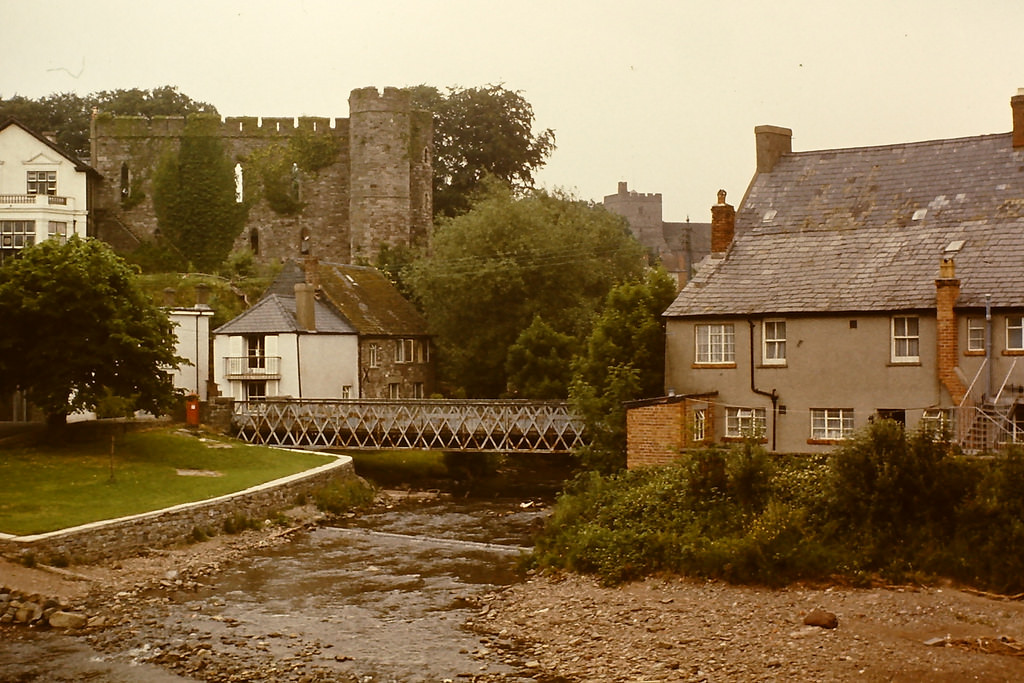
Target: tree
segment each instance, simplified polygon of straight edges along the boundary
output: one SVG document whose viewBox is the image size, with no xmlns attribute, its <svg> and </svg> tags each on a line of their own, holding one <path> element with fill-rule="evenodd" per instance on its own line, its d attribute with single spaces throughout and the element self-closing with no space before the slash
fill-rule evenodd
<svg viewBox="0 0 1024 683">
<path fill-rule="evenodd" d="M 49 425 L 64 424 L 67 415 L 78 410 L 92 410 L 111 395 L 129 399 L 131 407 L 159 415 L 173 407 L 176 396 L 170 375 L 163 369 L 181 362 L 175 355 L 175 334 L 166 314 L 152 303 L 136 283 L 133 271 L 102 242 L 74 237 L 63 245 L 52 239 L 23 251 L 21 258 L 6 261 L 0 271 L 0 392 L 22 390 L 27 399 L 46 413 Z"/>
<path fill-rule="evenodd" d="M 509 349 L 506 361 L 506 371 L 510 392 L 516 397 L 536 399 L 566 399 L 572 374 L 570 359 L 574 357 L 579 346 L 578 340 L 571 335 L 559 332 L 542 320 L 540 316 L 536 316 L 530 325 L 521 332 L 516 341 Z"/>
<path fill-rule="evenodd" d="M 224 151 L 222 141 L 217 131 L 220 121 L 218 117 L 197 115 L 187 118 L 178 150 L 169 152 L 161 159 L 153 178 L 153 204 L 162 238 L 174 246 L 189 263 L 208 272 L 214 272 L 226 259 L 236 238 L 243 229 L 246 217 L 246 206 L 236 201 L 233 167 Z"/>
<path fill-rule="evenodd" d="M 494 176 L 519 189 L 533 187 L 533 173 L 542 166 L 555 148 L 555 133 L 549 128 L 534 135 L 534 109 L 519 91 L 509 91 L 501 85 L 471 88 L 450 87 L 444 95 L 436 87 L 421 85 L 410 89 L 414 106 L 432 111 L 434 122 L 434 187 L 433 200 L 435 216 L 455 216 L 468 210 L 487 176 Z"/>
<path fill-rule="evenodd" d="M 631 235 L 623 219 L 600 208 L 564 195 L 533 191 L 518 199 L 507 186 L 491 183 L 488 195 L 463 215 L 442 222 L 435 231 L 431 254 L 414 262 L 406 279 L 437 336 L 441 373 L 455 390 L 474 397 L 497 397 L 507 391 L 506 361 L 509 349 L 538 315 L 558 332 L 583 340 L 607 293 L 619 282 L 636 276 L 643 271 L 643 248 Z"/>
<path fill-rule="evenodd" d="M 158 115 L 171 116 L 199 113 L 217 114 L 216 108 L 209 104 L 193 100 L 170 85 L 150 90 L 137 89 L 103 91 L 84 96 L 71 93 L 54 93 L 35 100 L 16 95 L 6 99 L 0 98 L 0 121 L 12 116 L 37 133 L 54 133 L 58 145 L 76 157 L 89 157 L 90 125 L 93 107 L 111 114 L 150 117 Z"/>
<path fill-rule="evenodd" d="M 586 351 L 575 360 L 570 395 L 575 408 L 583 417 L 591 437 L 591 444 L 583 454 L 585 462 L 593 468 L 607 472 L 619 469 L 625 464 L 626 431 L 624 402 L 662 394 L 664 383 L 665 331 L 662 315 L 676 296 L 676 285 L 662 268 L 648 270 L 642 280 L 623 283 L 609 293 L 606 304 L 587 341 Z"/>
</svg>

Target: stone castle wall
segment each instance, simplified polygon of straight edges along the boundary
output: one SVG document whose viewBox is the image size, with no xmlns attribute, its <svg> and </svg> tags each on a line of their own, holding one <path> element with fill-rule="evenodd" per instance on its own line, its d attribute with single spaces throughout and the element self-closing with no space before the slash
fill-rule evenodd
<svg viewBox="0 0 1024 683">
<path fill-rule="evenodd" d="M 244 193 L 249 194 L 259 180 L 246 174 L 246 163 L 254 151 L 274 145 L 285 145 L 299 130 L 334 135 L 339 151 L 336 161 L 318 172 L 301 174 L 300 198 L 305 207 L 296 215 L 280 215 L 263 199 L 250 207 L 246 226 L 236 241 L 235 249 L 252 248 L 260 260 L 273 261 L 307 255 L 348 263 L 363 259 L 372 263 L 381 245 L 425 243 L 432 224 L 432 114 L 412 109 L 408 93 L 395 88 L 364 88 L 352 92 L 349 119 L 314 117 L 287 118 L 227 117 L 218 127 L 229 161 L 242 164 Z M 104 178 L 93 200 L 98 236 L 121 250 L 131 250 L 157 233 L 157 222 L 152 201 L 152 177 L 163 154 L 175 151 L 185 130 L 185 117 L 128 117 L 95 115 L 91 135 L 91 162 Z"/>
</svg>

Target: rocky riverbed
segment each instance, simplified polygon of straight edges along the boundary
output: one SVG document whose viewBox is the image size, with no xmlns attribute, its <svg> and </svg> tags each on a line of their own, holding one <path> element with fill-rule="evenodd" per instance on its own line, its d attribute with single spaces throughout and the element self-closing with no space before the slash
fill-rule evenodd
<svg viewBox="0 0 1024 683">
<path fill-rule="evenodd" d="M 983 595 L 951 587 L 901 587 L 795 586 L 778 590 L 672 578 L 655 579 L 607 588 L 587 577 L 535 575 L 501 590 L 459 598 L 459 614 L 470 614 L 464 626 L 465 643 L 460 645 L 466 665 L 451 676 L 451 680 L 536 682 L 745 681 L 820 680 L 849 681 L 1024 681 L 1024 604 L 1018 600 Z M 282 545 L 317 521 L 315 513 L 307 509 L 292 515 L 293 525 L 228 536 L 120 562 L 55 570 L 0 563 L 0 583 L 14 593 L 81 616 L 85 621 L 59 628 L 0 625 L 0 680 L 46 681 L 45 662 L 33 664 L 38 676 L 21 673 L 5 654 L 14 652 L 18 634 L 47 629 L 55 637 L 70 637 L 98 652 L 124 652 L 127 647 L 145 667 L 161 667 L 170 680 L 241 681 L 344 681 L 425 680 L 429 678 L 372 676 L 352 670 L 352 652 L 324 638 L 285 630 L 250 633 L 219 597 L 195 601 L 206 581 L 269 547 Z M 92 677 L 97 681 L 133 679 Z M 331 628 L 344 631 L 344 620 Z"/>
</svg>

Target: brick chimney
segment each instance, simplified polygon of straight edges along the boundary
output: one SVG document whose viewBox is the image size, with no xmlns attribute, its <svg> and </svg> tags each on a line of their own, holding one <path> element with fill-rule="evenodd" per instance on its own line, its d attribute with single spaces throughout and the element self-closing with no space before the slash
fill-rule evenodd
<svg viewBox="0 0 1024 683">
<path fill-rule="evenodd" d="M 296 302 L 296 323 L 301 330 L 308 331 L 316 331 L 314 286 L 307 283 L 296 283 L 294 287 Z"/>
<path fill-rule="evenodd" d="M 935 280 L 936 292 L 936 319 L 937 365 L 938 378 L 949 393 L 954 403 L 959 404 L 968 392 L 956 371 L 959 363 L 957 318 L 954 308 L 960 294 L 960 280 L 955 277 L 955 265 L 952 257 L 944 257 L 941 262 L 939 278 Z"/>
<path fill-rule="evenodd" d="M 779 159 L 784 155 L 792 152 L 792 129 L 767 125 L 755 126 L 756 154 L 756 172 L 761 173 L 771 173 Z"/>
<path fill-rule="evenodd" d="M 1013 124 L 1012 140 L 1014 149 L 1024 147 L 1024 88 L 1019 88 L 1017 94 L 1011 98 L 1011 104 Z"/>
<path fill-rule="evenodd" d="M 735 229 L 735 208 L 725 202 L 726 190 L 718 190 L 718 203 L 711 208 L 712 217 L 711 234 L 711 253 L 716 254 L 722 254 L 727 251 L 733 240 Z"/>
<path fill-rule="evenodd" d="M 305 281 L 314 287 L 314 290 L 320 290 L 319 260 L 314 257 L 306 257 L 304 261 Z"/>
</svg>

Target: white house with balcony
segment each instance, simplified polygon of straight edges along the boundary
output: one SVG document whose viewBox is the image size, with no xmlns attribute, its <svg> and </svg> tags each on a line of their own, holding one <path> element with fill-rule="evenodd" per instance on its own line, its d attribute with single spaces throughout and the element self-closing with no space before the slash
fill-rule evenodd
<svg viewBox="0 0 1024 683">
<path fill-rule="evenodd" d="M 240 401 L 260 400 L 270 397 L 312 398 L 355 398 L 359 396 L 359 337 L 356 329 L 329 304 L 316 298 L 313 285 L 295 284 L 295 296 L 270 294 L 239 316 L 213 331 L 214 379 L 221 394 Z"/>
<path fill-rule="evenodd" d="M 99 175 L 94 169 L 60 149 L 56 144 L 13 119 L 0 122 L 0 263 L 24 248 L 48 239 L 66 239 L 72 235 L 83 237 L 91 234 L 89 207 L 92 188 Z"/>
</svg>

